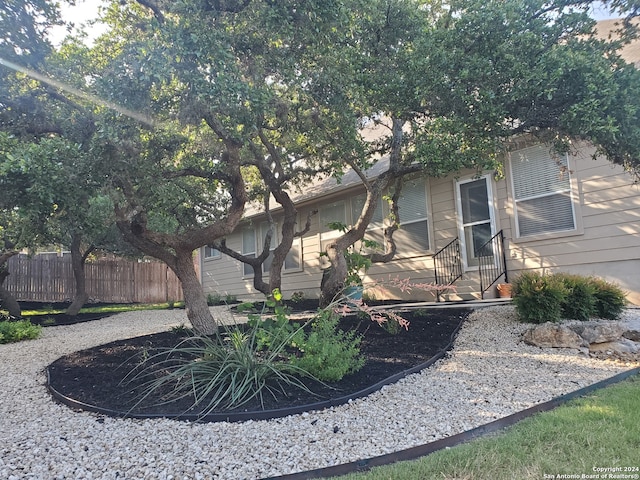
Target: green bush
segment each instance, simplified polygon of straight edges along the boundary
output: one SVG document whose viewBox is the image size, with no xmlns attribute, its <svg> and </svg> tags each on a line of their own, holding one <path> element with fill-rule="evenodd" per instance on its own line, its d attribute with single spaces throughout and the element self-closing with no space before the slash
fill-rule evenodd
<svg viewBox="0 0 640 480">
<path fill-rule="evenodd" d="M 0 343 L 9 343 L 38 338 L 42 332 L 42 327 L 38 325 L 34 325 L 27 320 L 21 320 L 17 321 L 0 321 Z"/>
<path fill-rule="evenodd" d="M 543 276 L 537 273 L 531 272 L 524 272 L 515 281 L 512 288 L 513 296 L 513 301 L 516 307 L 517 312 L 521 320 L 528 323 L 543 323 L 548 321 L 555 322 L 561 320 L 562 309 L 562 305 L 568 295 L 568 291 L 563 282 L 559 277 L 551 275 Z"/>
<path fill-rule="evenodd" d="M 327 309 L 319 312 L 311 327 L 310 331 L 298 347 L 300 356 L 292 356 L 291 363 L 297 367 L 307 372 L 314 377 L 325 382 L 333 382 L 338 381 L 348 374 L 360 370 L 364 364 L 364 359 L 360 354 L 360 345 L 362 338 L 354 332 L 344 332 L 338 328 L 339 316 L 331 310 Z"/>
<path fill-rule="evenodd" d="M 576 275 L 560 273 L 555 275 L 562 281 L 567 290 L 567 295 L 561 305 L 562 313 L 561 311 L 562 318 L 585 321 L 595 316 L 597 312 L 596 307 L 595 285 L 590 278 Z"/>
<path fill-rule="evenodd" d="M 598 278 L 591 278 L 590 281 L 594 289 L 595 305 L 596 315 L 600 318 L 615 320 L 620 317 L 626 303 L 626 296 L 624 291 L 617 285 Z"/>
<path fill-rule="evenodd" d="M 520 275 L 513 284 L 513 300 L 519 316 L 523 321 L 531 323 L 542 323 L 546 321 L 557 321 L 561 318 L 585 320 L 595 317 L 615 320 L 620 317 L 626 303 L 625 293 L 619 286 L 598 278 L 562 273 L 543 276 L 537 273 L 527 272 Z"/>
</svg>

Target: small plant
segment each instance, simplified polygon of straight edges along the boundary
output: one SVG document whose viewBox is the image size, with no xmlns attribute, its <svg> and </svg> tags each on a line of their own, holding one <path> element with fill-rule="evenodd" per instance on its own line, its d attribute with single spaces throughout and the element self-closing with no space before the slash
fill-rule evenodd
<svg viewBox="0 0 640 480">
<path fill-rule="evenodd" d="M 232 294 L 226 294 L 225 297 L 225 303 L 227 304 L 236 303 L 237 301 L 237 296 Z"/>
<path fill-rule="evenodd" d="M 397 335 L 401 332 L 402 328 L 402 327 L 398 321 L 394 318 L 389 318 L 386 322 L 382 323 L 381 326 L 386 332 L 393 336 Z"/>
<path fill-rule="evenodd" d="M 368 303 L 373 303 L 377 301 L 377 299 L 375 293 L 371 291 L 364 291 L 362 297 L 363 302 Z"/>
<path fill-rule="evenodd" d="M 37 338 L 41 335 L 42 328 L 41 326 L 33 324 L 27 320 L 20 320 L 16 321 L 0 321 L 0 343 L 10 343 Z"/>
<path fill-rule="evenodd" d="M 288 342 L 288 347 L 297 347 L 304 337 L 304 332 L 300 325 L 295 324 L 288 319 L 288 309 L 279 302 L 283 299 L 280 292 L 277 288 L 273 293 L 271 298 L 266 301 L 263 307 L 263 312 L 260 314 L 253 313 L 248 316 L 248 324 L 255 329 L 256 343 L 257 350 L 267 350 L 286 341 Z M 265 317 L 265 311 L 268 309 L 274 311 L 274 317 Z"/>
<path fill-rule="evenodd" d="M 207 296 L 207 302 L 208 306 L 217 306 L 223 303 L 221 294 L 217 292 L 213 292 L 215 293 L 209 293 Z"/>
<path fill-rule="evenodd" d="M 193 331 L 183 323 L 179 325 L 171 327 L 170 329 L 171 333 L 172 333 L 178 336 L 184 337 L 192 335 Z"/>
<path fill-rule="evenodd" d="M 46 317 L 41 323 L 42 326 L 51 326 L 56 324 L 56 322 L 55 318 L 51 317 Z"/>
<path fill-rule="evenodd" d="M 525 272 L 518 277 L 513 284 L 513 301 L 516 307 L 518 314 L 522 321 L 529 323 L 557 322 L 561 319 L 562 305 L 569 293 L 562 280 L 556 276 L 551 275 L 543 276 L 534 272 Z"/>
<path fill-rule="evenodd" d="M 238 313 L 257 313 L 256 305 L 252 302 L 244 302 L 239 304 L 236 308 Z"/>
<path fill-rule="evenodd" d="M 291 296 L 290 301 L 295 304 L 302 303 L 305 299 L 305 295 L 304 291 L 294 291 Z"/>
<path fill-rule="evenodd" d="M 360 345 L 362 337 L 353 332 L 344 332 L 336 327 L 340 317 L 331 310 L 327 309 L 320 312 L 312 324 L 310 332 L 298 347 L 302 355 L 291 358 L 291 363 L 297 367 L 307 372 L 319 380 L 329 382 L 338 381 L 348 374 L 360 370 L 364 364 L 364 360 L 360 354 Z"/>
<path fill-rule="evenodd" d="M 170 299 L 167 303 L 168 307 L 166 307 L 170 310 L 174 309 L 175 307 L 175 301 L 171 300 Z"/>
</svg>

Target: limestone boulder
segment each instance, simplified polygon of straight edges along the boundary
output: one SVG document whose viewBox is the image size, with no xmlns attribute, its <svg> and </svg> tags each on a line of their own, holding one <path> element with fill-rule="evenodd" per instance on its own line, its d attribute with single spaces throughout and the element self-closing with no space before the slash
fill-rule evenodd
<svg viewBox="0 0 640 480">
<path fill-rule="evenodd" d="M 600 343 L 613 342 L 621 339 L 627 329 L 623 325 L 618 322 L 596 322 L 588 321 L 571 325 L 570 328 L 585 340 L 588 344 L 596 344 Z"/>
<path fill-rule="evenodd" d="M 568 327 L 551 323 L 550 322 L 534 327 L 524 332 L 522 339 L 527 344 L 544 348 L 569 348 L 578 349 L 582 347 L 589 347 L 588 343 L 579 335 Z"/>
<path fill-rule="evenodd" d="M 598 343 L 594 343 L 589 346 L 590 352 L 595 353 L 618 354 L 636 354 L 640 353 L 640 343 L 635 342 L 624 338 L 617 341 Z"/>
<path fill-rule="evenodd" d="M 636 342 L 640 342 L 640 331 L 638 330 L 628 330 L 623 333 L 623 337 L 629 340 Z"/>
</svg>

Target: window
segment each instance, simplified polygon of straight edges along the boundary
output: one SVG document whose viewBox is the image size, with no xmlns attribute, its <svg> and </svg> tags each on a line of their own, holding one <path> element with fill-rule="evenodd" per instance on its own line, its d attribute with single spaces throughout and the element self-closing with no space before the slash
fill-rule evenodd
<svg viewBox="0 0 640 480">
<path fill-rule="evenodd" d="M 321 207 L 319 215 L 320 230 L 323 234 L 332 233 L 336 236 L 340 233 L 328 225 L 331 223 L 336 223 L 347 224 L 346 216 L 345 201 L 340 201 L 334 203 L 328 204 Z"/>
<path fill-rule="evenodd" d="M 368 226 L 364 239 L 373 241 L 378 244 L 378 248 L 369 248 L 363 247 L 362 252 L 366 254 L 384 251 L 384 217 L 382 199 L 380 199 L 377 205 L 372 218 Z M 351 198 L 351 214 L 352 224 L 355 224 L 361 213 L 366 200 L 366 194 L 361 194 Z M 358 242 L 355 247 L 357 251 L 360 251 L 360 245 Z"/>
<path fill-rule="evenodd" d="M 516 220 L 517 236 L 522 237 L 556 232 L 576 230 L 576 222 L 571 187 L 570 171 L 567 156 L 552 157 L 548 147 L 536 146 L 513 152 L 510 156 L 510 161 Z"/>
<path fill-rule="evenodd" d="M 256 258 L 256 233 L 254 227 L 247 227 L 242 230 L 242 251 L 243 255 L 248 256 L 252 258 Z M 248 276 L 253 275 L 253 268 L 249 265 L 243 262 L 243 275 Z"/>
<path fill-rule="evenodd" d="M 204 258 L 207 259 L 216 259 L 221 258 L 221 253 L 215 248 L 211 246 L 205 246 L 204 249 Z"/>
<path fill-rule="evenodd" d="M 242 254 L 255 258 L 262 250 L 269 227 L 269 222 L 262 222 L 257 229 L 252 227 L 245 228 L 242 233 Z M 285 259 L 283 269 L 285 272 L 290 271 L 299 271 L 302 267 L 302 251 L 300 238 L 294 238 L 292 246 Z M 279 227 L 276 223 L 271 239 L 271 253 L 276 248 L 279 243 Z M 263 273 L 269 273 L 273 259 L 273 253 L 270 254 L 262 265 L 262 269 Z M 243 276 L 249 276 L 253 275 L 253 268 L 247 264 L 243 264 Z"/>
<path fill-rule="evenodd" d="M 394 234 L 394 238 L 398 247 L 398 253 L 423 252 L 430 249 L 430 244 L 428 222 L 426 185 L 423 180 L 419 179 L 404 184 L 398 204 L 400 223 L 400 227 Z"/>
</svg>

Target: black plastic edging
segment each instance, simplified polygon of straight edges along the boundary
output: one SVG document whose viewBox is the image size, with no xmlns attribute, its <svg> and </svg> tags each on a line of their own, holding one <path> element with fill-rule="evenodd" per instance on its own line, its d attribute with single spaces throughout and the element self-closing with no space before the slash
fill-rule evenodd
<svg viewBox="0 0 640 480">
<path fill-rule="evenodd" d="M 253 420 L 264 420 L 285 417 L 311 411 L 324 409 L 345 404 L 352 400 L 364 397 L 411 374 L 416 373 L 429 367 L 442 358 L 452 347 L 458 333 L 471 311 L 467 311 L 462 317 L 450 337 L 449 342 L 443 349 L 426 362 L 391 376 L 371 386 L 352 394 L 325 401 L 294 407 L 279 409 L 244 412 L 214 413 L 203 415 L 185 413 L 172 416 L 168 416 L 164 414 L 142 414 L 121 412 L 85 403 L 66 396 L 51 386 L 49 366 L 46 369 L 46 386 L 54 398 L 69 407 L 115 417 L 142 419 L 168 418 L 174 420 L 198 422 L 235 422 Z"/>
<path fill-rule="evenodd" d="M 402 461 L 413 460 L 430 454 L 442 449 L 468 442 L 481 436 L 501 430 L 537 413 L 549 411 L 576 398 L 584 396 L 594 391 L 619 382 L 640 373 L 639 367 L 621 373 L 604 380 L 508 416 L 464 432 L 429 443 L 387 454 L 357 461 L 328 467 L 267 478 L 262 480 L 304 480 L 340 476 L 352 473 L 366 471 L 372 468 Z"/>
</svg>

